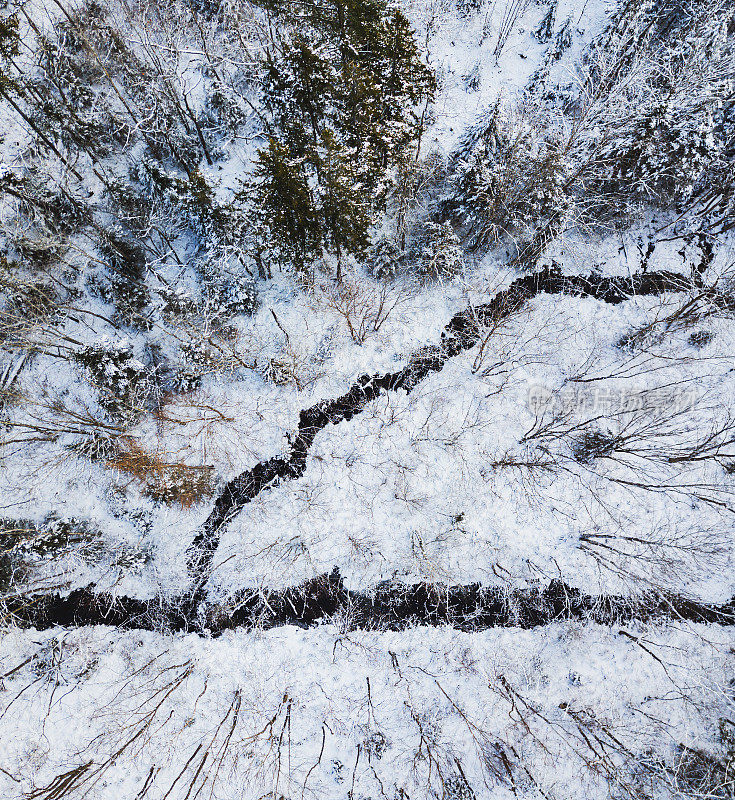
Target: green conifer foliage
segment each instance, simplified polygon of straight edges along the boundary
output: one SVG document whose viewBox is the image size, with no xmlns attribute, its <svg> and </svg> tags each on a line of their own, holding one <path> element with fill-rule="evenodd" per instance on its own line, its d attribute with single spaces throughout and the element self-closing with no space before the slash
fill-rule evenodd
<svg viewBox="0 0 735 800">
<path fill-rule="evenodd" d="M 302 159 L 292 157 L 287 144 L 272 137 L 267 149 L 261 150 L 255 175 L 256 181 L 256 206 L 267 222 L 267 230 L 270 235 L 267 245 L 276 250 L 280 256 L 302 270 L 321 244 L 321 232 L 313 195 Z"/>
<path fill-rule="evenodd" d="M 321 254 L 322 248 L 337 257 L 338 278 L 344 256 L 364 254 L 369 244 L 368 229 L 385 203 L 393 169 L 407 148 L 414 145 L 420 133 L 419 104 L 431 101 L 434 89 L 433 75 L 422 61 L 407 19 L 397 10 L 388 8 L 385 0 L 330 0 L 320 3 L 298 3 L 287 0 L 261 0 L 260 5 L 278 18 L 278 33 L 274 35 L 263 61 L 265 106 L 274 125 L 268 147 L 259 151 L 255 196 L 271 238 L 281 244 L 280 255 L 287 249 L 291 263 L 299 269 Z"/>
</svg>

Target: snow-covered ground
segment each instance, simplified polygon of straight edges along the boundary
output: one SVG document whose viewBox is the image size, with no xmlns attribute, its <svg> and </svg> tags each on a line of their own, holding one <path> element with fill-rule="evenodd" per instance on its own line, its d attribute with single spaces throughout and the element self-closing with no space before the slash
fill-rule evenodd
<svg viewBox="0 0 735 800">
<path fill-rule="evenodd" d="M 662 768 L 674 746 L 715 746 L 713 739 L 702 740 L 702 729 L 716 730 L 716 719 L 732 713 L 732 629 L 674 625 L 666 628 L 617 630 L 566 623 L 535 631 L 503 630 L 466 634 L 446 629 L 415 629 L 401 633 L 342 633 L 331 625 L 310 631 L 285 628 L 262 634 L 232 633 L 210 642 L 194 636 L 168 637 L 100 628 L 43 633 L 13 632 L 4 636 L 0 658 L 5 677 L 0 785 L 6 798 L 65 774 L 68 794 L 109 798 L 209 796 L 230 800 L 246 797 L 487 797 L 607 797 L 609 778 L 625 765 L 633 769 L 619 790 L 658 789 L 666 781 L 687 791 L 686 753 L 680 752 L 676 772 L 666 776 Z"/>
<path fill-rule="evenodd" d="M 382 396 L 351 421 L 326 428 L 316 437 L 304 476 L 264 492 L 226 527 L 215 561 L 213 587 L 226 592 L 253 585 L 286 586 L 338 567 L 351 586 L 362 589 L 389 578 L 457 583 L 541 580 L 561 576 L 588 592 L 664 587 L 715 602 L 733 595 L 729 508 L 734 483 L 724 460 L 671 465 L 665 459 L 695 445 L 730 419 L 734 321 L 716 316 L 697 326 L 650 337 L 638 350 L 619 346 L 624 336 L 670 314 L 688 300 L 682 293 L 660 298 L 640 297 L 615 307 L 596 300 L 540 295 L 492 334 L 485 345 L 456 358 L 409 394 L 399 391 Z M 273 385 L 251 370 L 208 378 L 200 390 L 169 401 L 158 418 L 146 420 L 131 431 L 136 440 L 178 462 L 211 465 L 223 481 L 284 450 L 301 409 L 344 392 L 358 375 L 398 370 L 417 346 L 434 343 L 452 314 L 467 304 L 484 302 L 509 281 L 509 271 L 489 265 L 450 285 L 414 287 L 383 327 L 357 346 L 342 319 L 299 295 L 284 299 L 282 287 L 267 289 L 258 313 L 239 322 L 243 342 L 257 342 L 252 351 L 298 349 L 299 367 L 314 378 L 303 388 Z M 142 596 L 187 587 L 184 551 L 209 510 L 208 497 L 188 509 L 152 501 L 131 476 L 69 453 L 65 437 L 55 443 L 22 445 L 6 455 L 0 482 L 9 515 L 41 521 L 48 515 L 85 520 L 102 533 L 112 552 L 121 544 L 145 553 L 145 562 L 123 574 L 108 562 L 69 564 L 68 580 L 75 586 L 92 582 Z M 51 396 L 78 397 L 90 392 L 84 373 L 57 368 L 54 358 L 37 357 L 22 375 L 28 386 L 37 381 Z M 580 464 L 573 456 L 574 443 L 583 430 L 602 428 L 630 433 L 635 453 Z M 605 563 L 579 538 L 598 533 L 612 536 L 627 555 Z M 704 345 L 691 344 L 690 337 L 700 329 L 713 335 Z M 561 412 L 546 436 L 534 433 L 535 425 L 551 423 L 555 412 Z M 664 256 L 652 268 L 678 266 Z M 17 414 L 38 415 L 32 404 Z M 552 405 L 537 406 L 539 391 Z"/>
<path fill-rule="evenodd" d="M 733 701 L 735 627 L 673 623 L 611 627 L 568 622 L 526 631 L 512 628 L 463 633 L 444 627 L 389 632 L 345 631 L 337 621 L 307 630 L 231 631 L 218 638 L 89 627 L 38 631 L 5 626 L 0 637 L 0 798 L 139 800 L 295 800 L 301 798 L 416 800 L 727 797 L 697 782 L 710 769 L 715 783 L 733 779 Z M 223 527 L 207 589 L 214 602 L 251 587 L 282 589 L 338 568 L 348 588 L 365 591 L 383 581 L 525 587 L 560 579 L 586 592 L 631 595 L 660 590 L 718 604 L 735 596 L 732 519 L 735 508 L 735 318 L 721 309 L 682 319 L 692 295 L 684 292 L 628 299 L 617 306 L 590 298 L 540 294 L 415 388 L 384 393 L 351 419 L 318 432 L 302 477 L 267 488 Z M 114 307 L 99 294 L 69 295 L 65 317 L 43 322 L 28 358 L 2 351 L 0 376 L 19 372 L 1 416 L 0 513 L 6 531 L 19 521 L 83 531 L 83 546 L 29 557 L 24 589 L 87 587 L 145 599 L 188 590 L 186 552 L 226 481 L 288 449 L 302 409 L 345 393 L 359 376 L 397 371 L 423 346 L 435 344 L 457 310 L 487 302 L 519 276 L 502 251 L 467 256 L 462 274 L 436 281 L 405 275 L 386 285 L 388 316 L 375 330 L 371 319 L 382 285 L 359 268 L 346 277 L 368 309 L 364 341 L 358 342 L 334 303 L 332 282 L 306 288 L 295 276 L 278 272 L 258 285 L 258 309 L 229 319 L 225 331 L 159 311 L 170 283 L 197 294 L 190 270 L 168 259 L 148 281 L 160 307 L 149 331 L 113 324 Z M 601 0 L 559 0 L 553 34 L 566 27 L 572 39 L 559 58 L 533 35 L 548 12 L 547 4 L 406 0 L 402 4 L 438 81 L 437 96 L 420 154 L 446 160 L 470 128 L 497 103 L 517 103 L 535 74 L 548 85 L 575 84 L 582 51 L 604 30 L 615 5 Z M 134 469 L 78 452 L 100 400 L 87 371 L 64 351 L 125 339 L 136 365 L 175 356 L 209 338 L 219 349 L 196 389 L 160 396 L 155 411 L 133 421 L 123 434 L 131 453 L 155 454 L 159 463 L 208 468 L 209 489 L 186 504 L 154 499 Z M 573 274 L 629 275 L 639 270 L 650 241 L 646 269 L 690 274 L 698 243 L 668 236 L 673 218 L 647 209 L 630 228 L 605 233 L 571 230 L 550 244 L 541 261 Z M 218 179 L 217 197 L 226 203 L 253 159 L 255 144 L 237 141 L 201 173 Z M 24 125 L 11 115 L 0 137 L 0 177 L 27 159 Z M 709 286 L 727 285 L 735 260 L 733 240 L 722 236 L 705 278 Z M 94 266 L 75 239 L 60 280 Z M 55 17 L 45 9 L 32 17 L 49 29 Z"/>
</svg>

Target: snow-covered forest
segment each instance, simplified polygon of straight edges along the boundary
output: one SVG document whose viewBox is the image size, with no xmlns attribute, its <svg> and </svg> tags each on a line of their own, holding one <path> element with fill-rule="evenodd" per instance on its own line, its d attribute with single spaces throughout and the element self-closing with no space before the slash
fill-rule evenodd
<svg viewBox="0 0 735 800">
<path fill-rule="evenodd" d="M 0 799 L 5 800 L 662 800 L 735 797 L 735 5 L 724 0 L 0 0 Z"/>
</svg>

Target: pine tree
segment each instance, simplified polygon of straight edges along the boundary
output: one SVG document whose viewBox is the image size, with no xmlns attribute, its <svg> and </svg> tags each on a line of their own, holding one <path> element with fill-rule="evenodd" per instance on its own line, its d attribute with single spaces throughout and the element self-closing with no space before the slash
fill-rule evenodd
<svg viewBox="0 0 735 800">
<path fill-rule="evenodd" d="M 261 150 L 255 174 L 255 204 L 268 221 L 269 239 L 265 244 L 273 249 L 298 269 L 304 269 L 318 254 L 321 243 L 321 228 L 314 199 L 302 158 L 293 158 L 286 144 L 271 137 L 267 149 Z"/>
<path fill-rule="evenodd" d="M 337 281 L 341 280 L 343 258 L 346 253 L 364 256 L 369 244 L 368 229 L 371 221 L 370 207 L 364 185 L 354 166 L 356 162 L 351 151 L 339 144 L 332 131 L 326 131 L 323 138 L 324 152 L 321 167 L 321 177 L 318 196 L 319 200 L 320 215 L 324 228 L 324 246 L 337 257 Z"/>
<path fill-rule="evenodd" d="M 367 251 L 369 226 L 385 205 L 391 170 L 420 132 L 421 122 L 415 110 L 420 101 L 432 98 L 434 87 L 433 75 L 421 61 L 409 23 L 398 10 L 388 10 L 385 0 L 327 0 L 323 3 L 291 3 L 286 0 L 261 0 L 261 5 L 277 16 L 280 24 L 264 58 L 264 101 L 274 126 L 268 148 L 259 152 L 257 192 L 273 239 L 288 242 L 294 266 L 301 267 L 314 257 L 322 245 L 337 258 L 338 279 L 345 256 L 361 256 Z M 294 192 L 289 204 L 287 192 Z"/>
<path fill-rule="evenodd" d="M 542 20 L 539 26 L 533 34 L 537 41 L 542 44 L 546 44 L 551 38 L 553 34 L 554 26 L 558 4 L 557 0 L 553 0 L 548 11 Z"/>
<path fill-rule="evenodd" d="M 18 55 L 19 49 L 18 19 L 13 14 L 0 19 L 0 59 L 6 64 L 14 57 Z M 4 72 L 0 72 L 0 80 L 7 81 L 8 79 Z"/>
</svg>

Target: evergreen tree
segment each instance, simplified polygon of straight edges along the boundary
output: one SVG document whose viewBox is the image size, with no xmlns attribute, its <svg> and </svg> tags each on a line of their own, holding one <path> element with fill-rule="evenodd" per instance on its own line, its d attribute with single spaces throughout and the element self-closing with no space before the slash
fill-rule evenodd
<svg viewBox="0 0 735 800">
<path fill-rule="evenodd" d="M 421 124 L 415 109 L 420 102 L 430 100 L 435 86 L 432 74 L 421 61 L 408 20 L 397 10 L 389 10 L 384 0 L 328 0 L 324 3 L 291 3 L 286 0 L 262 0 L 261 5 L 277 16 L 279 24 L 264 58 L 264 102 L 274 126 L 268 147 L 259 152 L 256 192 L 273 240 L 287 242 L 292 262 L 299 269 L 319 254 L 321 246 L 337 257 L 339 279 L 344 256 L 365 254 L 369 227 L 385 203 L 393 169 L 408 146 L 418 138 Z"/>
<path fill-rule="evenodd" d="M 267 149 L 261 150 L 255 174 L 255 206 L 267 221 L 268 238 L 261 245 L 268 247 L 299 269 L 305 268 L 318 253 L 321 243 L 321 230 L 313 193 L 310 186 L 302 157 L 292 157 L 287 145 L 277 139 L 271 138 Z"/>
<path fill-rule="evenodd" d="M 19 49 L 18 18 L 12 15 L 0 19 L 0 59 L 6 67 L 9 61 L 18 54 Z M 0 81 L 4 86 L 8 79 L 5 70 L 0 71 Z"/>
<path fill-rule="evenodd" d="M 365 254 L 369 244 L 367 233 L 371 221 L 370 204 L 367 199 L 366 186 L 355 168 L 356 160 L 353 152 L 339 143 L 331 131 L 326 131 L 324 137 L 324 153 L 320 169 L 321 175 L 318 196 L 322 222 L 324 226 L 326 248 L 337 256 L 337 279 L 341 280 L 342 257 L 344 253 L 353 253 L 361 256 Z"/>
<path fill-rule="evenodd" d="M 557 10 L 558 5 L 557 0 L 552 0 L 552 2 L 547 13 L 546 13 L 539 26 L 533 34 L 536 39 L 539 43 L 544 44 L 551 40 L 553 33 Z"/>
</svg>

